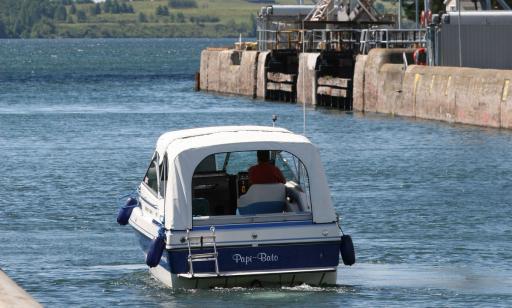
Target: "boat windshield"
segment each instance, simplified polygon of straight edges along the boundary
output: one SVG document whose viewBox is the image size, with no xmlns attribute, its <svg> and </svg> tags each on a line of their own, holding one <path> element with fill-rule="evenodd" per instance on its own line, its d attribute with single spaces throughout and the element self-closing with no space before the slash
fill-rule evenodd
<svg viewBox="0 0 512 308">
<path fill-rule="evenodd" d="M 311 212 L 309 178 L 306 168 L 298 158 L 289 152 L 264 149 L 266 150 L 216 153 L 208 156 L 197 166 L 192 179 L 192 211 L 194 222 L 216 216 L 244 217 L 265 215 L 278 216 Z"/>
</svg>

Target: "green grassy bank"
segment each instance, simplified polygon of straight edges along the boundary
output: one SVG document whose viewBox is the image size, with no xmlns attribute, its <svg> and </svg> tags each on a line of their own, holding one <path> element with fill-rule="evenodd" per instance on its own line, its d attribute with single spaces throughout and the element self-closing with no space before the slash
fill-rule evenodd
<svg viewBox="0 0 512 308">
<path fill-rule="evenodd" d="M 91 37 L 236 37 L 241 34 L 246 37 L 255 35 L 256 25 L 255 16 L 264 3 L 252 3 L 245 0 L 145 0 L 134 1 L 122 0 L 108 0 L 102 3 L 94 3 L 90 0 L 0 0 L 0 37 L 46 38 Z M 279 4 L 295 4 L 296 0 L 280 0 Z"/>
</svg>

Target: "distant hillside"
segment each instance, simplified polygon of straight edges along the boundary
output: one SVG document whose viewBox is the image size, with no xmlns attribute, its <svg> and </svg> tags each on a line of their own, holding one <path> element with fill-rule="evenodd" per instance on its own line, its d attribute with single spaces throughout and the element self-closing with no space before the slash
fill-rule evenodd
<svg viewBox="0 0 512 308">
<path fill-rule="evenodd" d="M 226 37 L 230 36 L 237 37 L 240 33 L 244 36 L 254 36 L 256 27 L 255 17 L 262 3 L 252 3 L 246 0 L 157 0 L 153 1 L 145 0 L 134 1 L 122 0 L 108 0 L 98 3 L 88 0 L 0 0 L 0 38 L 44 38 L 67 37 Z M 279 4 L 295 4 L 296 0 L 282 0 Z"/>
<path fill-rule="evenodd" d="M 69 37 L 77 38 L 86 37 L 238 37 L 241 33 L 244 37 L 255 36 L 256 25 L 255 17 L 260 8 L 267 3 L 296 4 L 299 0 L 132 0 L 106 0 L 97 4 L 91 0 L 0 0 L 0 38 L 46 38 Z M 374 8 L 381 13 L 395 13 L 397 0 L 375 0 Z M 415 17 L 414 0 L 403 1 L 403 21 L 408 17 L 410 25 Z M 432 9 L 434 13 L 444 10 L 443 0 L 432 0 Z M 421 11 L 423 8 L 423 1 L 419 1 Z M 493 6 L 497 0 L 491 0 Z M 310 4 L 311 0 L 303 1 Z"/>
</svg>

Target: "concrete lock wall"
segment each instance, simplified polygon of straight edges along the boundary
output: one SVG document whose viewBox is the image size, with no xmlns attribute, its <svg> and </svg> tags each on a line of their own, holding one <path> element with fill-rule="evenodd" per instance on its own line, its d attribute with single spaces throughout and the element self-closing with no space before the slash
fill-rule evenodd
<svg viewBox="0 0 512 308">
<path fill-rule="evenodd" d="M 460 123 L 494 127 L 512 128 L 512 70 L 497 70 L 451 67 L 431 67 L 411 65 L 404 72 L 402 64 L 386 64 L 387 59 L 380 50 L 369 54 L 367 59 L 357 58 L 356 69 L 354 80 L 354 110 L 378 112 L 406 116 Z M 361 75 L 365 81 L 360 83 Z M 360 70 L 364 66 L 364 75 Z"/>
<path fill-rule="evenodd" d="M 256 96 L 257 80 L 257 75 L 258 51 L 217 50 L 203 50 L 201 54 L 200 71 L 200 87 L 202 90 L 244 95 L 254 97 Z M 239 55 L 234 53 L 241 53 Z"/>
<path fill-rule="evenodd" d="M 256 97 L 264 99 L 266 96 L 266 86 L 267 78 L 266 73 L 267 75 L 266 66 L 267 60 L 270 54 L 270 51 L 259 52 L 257 63 L 257 86 Z"/>
<path fill-rule="evenodd" d="M 316 84 L 317 78 L 315 69 L 318 58 L 320 55 L 320 53 L 300 53 L 299 56 L 299 70 L 297 78 L 297 102 L 302 103 L 316 105 Z"/>
<path fill-rule="evenodd" d="M 353 110 L 360 111 L 364 111 L 364 73 L 366 62 L 369 56 L 365 55 L 358 55 L 356 58 L 356 62 L 354 71 L 353 82 Z"/>
<path fill-rule="evenodd" d="M 405 53 L 410 63 L 412 59 L 411 56 L 414 50 L 408 49 L 381 49 L 377 48 L 370 51 L 364 65 L 363 87 L 364 95 L 363 105 L 362 109 L 353 109 L 355 110 L 379 112 L 377 106 L 379 98 L 382 82 L 379 81 L 381 77 L 379 73 L 383 65 L 392 63 L 397 64 L 403 64 L 403 54 Z M 354 82 L 354 92 L 362 90 L 357 88 Z M 355 75 L 353 79 L 357 79 Z M 359 75 L 357 78 L 361 78 Z"/>
</svg>

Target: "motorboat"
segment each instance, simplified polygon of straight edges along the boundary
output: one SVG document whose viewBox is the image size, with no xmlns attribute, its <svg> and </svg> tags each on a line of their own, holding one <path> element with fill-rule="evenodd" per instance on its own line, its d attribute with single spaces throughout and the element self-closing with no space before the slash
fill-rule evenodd
<svg viewBox="0 0 512 308">
<path fill-rule="evenodd" d="M 312 286 L 335 285 L 341 254 L 344 265 L 352 265 L 356 261 L 351 237 L 341 231 L 340 221 L 333 207 L 327 180 L 318 150 L 306 137 L 282 128 L 261 126 L 222 126 L 190 129 L 169 132 L 160 136 L 146 172 L 134 196 L 128 199 L 118 213 L 118 223 L 131 225 L 137 235 L 152 275 L 165 284 L 173 288 L 250 287 L 292 286 L 305 283 Z M 252 180 L 248 170 L 258 164 L 257 151 L 268 152 L 269 164 L 279 169 L 285 179 L 283 183 L 258 183 Z"/>
</svg>

